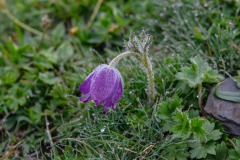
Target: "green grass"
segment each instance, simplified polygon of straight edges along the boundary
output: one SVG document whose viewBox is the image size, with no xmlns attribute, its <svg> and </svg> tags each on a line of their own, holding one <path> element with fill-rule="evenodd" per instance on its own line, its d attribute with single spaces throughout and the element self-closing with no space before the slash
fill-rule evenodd
<svg viewBox="0 0 240 160">
<path fill-rule="evenodd" d="M 30 0 L 7 0 L 8 15 L 1 8 L 0 17 L 0 118 L 0 159 L 92 159 L 162 159 L 171 160 L 202 159 L 235 160 L 240 159 L 240 138 L 232 137 L 225 133 L 220 123 L 210 118 L 206 119 L 201 115 L 198 106 L 198 89 L 189 87 L 187 83 L 178 79 L 177 75 L 183 67 L 192 67 L 189 59 L 199 55 L 208 63 L 209 67 L 226 77 L 229 75 L 236 76 L 239 69 L 239 42 L 240 24 L 239 9 L 240 5 L 238 0 L 218 0 L 208 1 L 204 0 L 192 1 L 185 0 L 141 1 L 122 0 L 114 1 L 104 1 L 101 5 L 94 20 L 87 26 L 98 0 L 62 0 L 56 1 Z M 111 110 L 107 117 L 103 112 L 103 106 L 96 107 L 92 101 L 85 104 L 79 101 L 80 94 L 77 88 L 92 70 L 100 64 L 109 62 L 124 50 L 123 45 L 132 30 L 137 36 L 143 29 L 153 36 L 153 43 L 150 49 L 150 55 L 153 65 L 157 95 L 155 103 L 151 106 L 147 104 L 148 99 L 146 90 L 147 86 L 147 77 L 135 61 L 129 58 L 121 61 L 117 66 L 124 79 L 124 92 L 116 111 Z M 205 104 L 211 88 L 216 84 L 208 83 L 203 80 L 203 105 Z M 43 27 L 42 17 L 47 14 L 50 22 Z M 35 33 L 32 29 L 49 36 L 42 36 Z M 22 22 L 14 23 L 12 15 Z"/>
</svg>

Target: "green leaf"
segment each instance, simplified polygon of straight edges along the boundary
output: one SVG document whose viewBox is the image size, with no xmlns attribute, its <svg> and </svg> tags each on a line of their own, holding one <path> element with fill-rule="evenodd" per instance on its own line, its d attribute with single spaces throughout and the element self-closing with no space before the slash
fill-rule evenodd
<svg viewBox="0 0 240 160">
<path fill-rule="evenodd" d="M 37 104 L 33 107 L 29 108 L 29 118 L 31 119 L 31 123 L 32 122 L 35 124 L 39 123 L 41 121 L 42 113 L 41 105 L 40 104 Z"/>
<path fill-rule="evenodd" d="M 50 72 L 47 72 L 43 73 L 39 73 L 39 79 L 45 83 L 51 85 L 57 84 L 58 81 L 59 83 L 59 79 L 53 74 L 55 73 Z"/>
<path fill-rule="evenodd" d="M 190 87 L 196 87 L 204 82 L 216 82 L 220 81 L 223 77 L 221 75 L 220 76 L 216 70 L 212 70 L 209 66 L 208 63 L 203 60 L 200 55 L 195 56 L 195 57 L 190 59 L 190 60 L 192 64 L 190 67 L 182 67 L 181 72 L 177 73 L 176 77 L 180 80 L 187 82 Z"/>
<path fill-rule="evenodd" d="M 190 154 L 188 152 L 188 148 L 187 144 L 174 144 L 165 148 L 164 149 L 161 154 L 162 156 L 163 154 L 163 158 L 169 160 L 187 160 Z"/>
<path fill-rule="evenodd" d="M 220 160 L 226 160 L 228 157 L 229 151 L 227 147 L 225 142 L 222 141 L 221 144 L 217 144 L 216 149 L 216 155 L 215 159 Z"/>
<path fill-rule="evenodd" d="M 194 32 L 197 39 L 201 40 L 205 40 L 208 38 L 206 36 L 202 36 L 201 32 L 200 32 L 198 27 L 194 27 Z"/>
<path fill-rule="evenodd" d="M 233 150 L 232 148 L 229 153 L 229 159 L 234 160 L 239 160 L 240 158 L 240 139 L 236 139 L 235 145 L 236 144 Z"/>
<path fill-rule="evenodd" d="M 212 155 L 216 155 L 216 141 L 220 139 L 222 134 L 219 130 L 214 130 L 215 126 L 215 124 L 213 123 L 208 122 L 210 121 L 205 121 L 204 125 L 203 126 L 204 131 L 205 129 L 206 134 L 205 139 L 201 141 L 200 140 L 193 142 L 189 143 L 189 145 L 192 149 L 191 151 L 190 149 L 191 156 L 189 157 L 198 159 L 205 158 L 206 158 L 208 154 Z M 197 123 L 201 123 L 199 122 L 196 123 L 197 126 Z"/>
<path fill-rule="evenodd" d="M 163 131 L 172 131 L 172 130 L 175 125 L 177 123 L 172 120 L 165 120 L 167 121 L 162 121 L 161 124 Z"/>
<path fill-rule="evenodd" d="M 177 136 L 185 138 L 189 137 L 190 133 L 191 133 L 190 130 L 191 125 L 189 124 L 191 123 L 186 112 L 182 112 L 178 111 L 174 117 L 175 122 L 176 120 L 176 125 L 174 126 L 172 130 L 176 135 Z"/>
<path fill-rule="evenodd" d="M 199 114 L 199 110 L 198 110 L 191 108 L 191 110 L 190 108 L 188 112 L 189 114 L 189 118 L 191 118 L 191 119 L 201 116 Z"/>
<path fill-rule="evenodd" d="M 216 153 L 215 148 L 216 150 L 215 142 L 209 142 L 207 143 L 203 143 L 205 144 L 200 143 L 199 142 L 197 146 L 190 146 L 190 147 L 194 148 L 190 150 L 190 157 L 193 158 L 199 159 L 203 158 L 207 158 L 205 157 L 209 154 L 216 155 Z"/>
<path fill-rule="evenodd" d="M 55 54 L 53 50 L 54 50 L 54 48 L 50 48 L 47 50 L 42 50 L 40 53 L 40 55 L 45 59 L 43 60 L 47 60 L 49 62 L 53 63 L 53 64 L 58 62 L 57 55 L 58 54 Z"/>
<path fill-rule="evenodd" d="M 65 31 L 65 29 L 63 23 L 58 24 L 52 31 L 52 34 L 54 38 L 58 39 L 63 38 Z"/>
<path fill-rule="evenodd" d="M 191 120 L 191 132 L 194 134 L 195 138 L 202 139 L 203 139 L 203 138 L 206 134 L 205 129 L 204 131 L 203 126 L 205 122 L 205 120 L 202 120 L 198 118 L 193 118 L 195 119 Z"/>
<path fill-rule="evenodd" d="M 69 43 L 71 42 L 65 42 L 61 44 L 58 48 L 56 52 L 57 52 L 57 58 L 58 62 L 65 62 L 70 59 L 73 55 L 74 54 L 74 50 L 71 44 Z"/>
<path fill-rule="evenodd" d="M 8 67 L 4 67 L 0 68 L 0 85 L 10 85 L 14 83 L 18 79 L 19 75 L 19 74 L 18 70 L 14 67 L 6 66 Z"/>
<path fill-rule="evenodd" d="M 193 68 L 187 67 L 183 67 L 182 66 L 181 71 L 180 73 L 177 73 L 176 77 L 181 80 L 186 82 L 191 87 L 195 87 L 199 84 L 201 84 L 201 82 L 198 78 L 197 80 L 197 76 Z"/>
<path fill-rule="evenodd" d="M 164 120 L 170 119 L 174 112 L 178 109 L 182 109 L 184 107 L 180 104 L 182 103 L 182 99 L 181 99 L 177 96 L 176 95 L 171 98 L 173 99 L 169 99 L 165 102 L 163 102 L 157 107 L 159 108 L 158 111 L 158 115 L 159 119 Z"/>
<path fill-rule="evenodd" d="M 27 94 L 27 89 L 22 87 L 21 85 L 16 85 L 18 84 L 15 85 L 9 89 L 6 96 L 4 96 L 5 104 L 10 110 L 17 111 L 19 106 L 23 106 L 26 102 L 26 98 L 28 93 Z"/>
<path fill-rule="evenodd" d="M 207 141 L 213 140 L 215 141 L 221 138 L 222 132 L 221 134 L 220 130 L 214 130 L 215 126 L 215 124 L 213 123 L 208 122 L 210 121 L 206 121 L 203 127 L 207 133 L 207 137 L 206 135 Z"/>
</svg>

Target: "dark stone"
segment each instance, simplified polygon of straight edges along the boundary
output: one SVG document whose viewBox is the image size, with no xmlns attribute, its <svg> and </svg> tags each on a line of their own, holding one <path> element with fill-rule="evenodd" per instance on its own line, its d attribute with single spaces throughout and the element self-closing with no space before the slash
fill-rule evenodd
<svg viewBox="0 0 240 160">
<path fill-rule="evenodd" d="M 210 95 L 209 95 L 206 106 L 205 106 L 204 110 L 207 116 L 210 116 L 219 120 L 220 120 L 226 132 L 227 132 L 232 135 L 240 135 L 240 103 L 233 102 L 224 100 L 219 98 L 215 96 L 214 92 L 214 88 L 213 88 Z M 232 78 L 228 78 L 224 80 L 224 81 L 218 89 L 222 91 L 240 92 L 240 88 L 237 87 L 236 82 L 231 79 Z"/>
</svg>

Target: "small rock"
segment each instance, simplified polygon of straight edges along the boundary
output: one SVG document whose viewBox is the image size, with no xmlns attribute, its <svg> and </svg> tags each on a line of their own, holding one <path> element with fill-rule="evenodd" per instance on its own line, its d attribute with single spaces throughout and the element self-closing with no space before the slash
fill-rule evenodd
<svg viewBox="0 0 240 160">
<path fill-rule="evenodd" d="M 213 88 L 210 95 L 209 95 L 206 106 L 205 106 L 204 110 L 206 114 L 207 115 L 219 120 L 220 120 L 226 132 L 227 132 L 232 135 L 240 135 L 240 103 L 233 102 L 220 99 L 214 94 L 214 88 Z M 232 78 L 228 78 L 224 80 L 224 81 L 218 89 L 222 91 L 240 92 L 240 88 L 237 87 L 236 82 L 231 79 Z"/>
</svg>

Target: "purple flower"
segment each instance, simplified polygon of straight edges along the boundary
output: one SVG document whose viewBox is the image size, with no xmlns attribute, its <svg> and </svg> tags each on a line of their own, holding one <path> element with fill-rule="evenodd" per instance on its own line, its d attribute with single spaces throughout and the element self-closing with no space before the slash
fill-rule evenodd
<svg viewBox="0 0 240 160">
<path fill-rule="evenodd" d="M 79 91 L 83 92 L 83 96 L 79 98 L 81 101 L 86 102 L 90 101 L 91 99 L 94 100 L 95 104 L 98 105 L 103 104 L 104 108 L 105 114 L 108 114 L 108 108 L 110 107 L 115 110 L 116 109 L 116 105 L 114 105 L 118 102 L 122 95 L 123 89 L 123 84 L 122 77 L 119 71 L 115 68 L 111 68 L 107 65 L 106 64 L 102 64 L 95 69 L 94 70 L 85 80 L 79 87 Z"/>
</svg>

